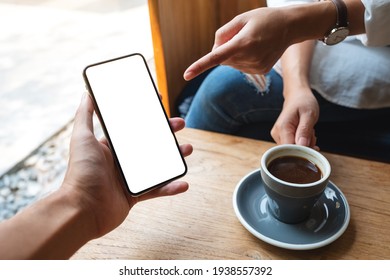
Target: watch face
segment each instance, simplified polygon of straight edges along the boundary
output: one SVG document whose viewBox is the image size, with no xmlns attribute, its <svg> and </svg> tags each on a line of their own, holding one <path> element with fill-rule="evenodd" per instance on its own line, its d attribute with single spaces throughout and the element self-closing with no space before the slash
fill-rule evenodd
<svg viewBox="0 0 390 280">
<path fill-rule="evenodd" d="M 324 38 L 324 43 L 327 45 L 334 45 L 344 40 L 349 34 L 349 29 L 345 27 L 340 27 L 338 28 L 334 28 L 327 37 Z"/>
</svg>

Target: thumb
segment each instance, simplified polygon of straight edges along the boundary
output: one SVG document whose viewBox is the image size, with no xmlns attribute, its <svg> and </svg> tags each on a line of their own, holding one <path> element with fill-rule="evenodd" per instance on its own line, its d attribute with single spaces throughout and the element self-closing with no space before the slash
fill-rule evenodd
<svg viewBox="0 0 390 280">
<path fill-rule="evenodd" d="M 229 41 L 236 35 L 240 32 L 245 25 L 243 22 L 233 19 L 233 20 L 224 25 L 217 30 L 214 43 L 213 50 Z"/>
<path fill-rule="evenodd" d="M 86 129 L 92 132 L 93 132 L 93 114 L 94 110 L 93 105 L 91 98 L 88 93 L 84 93 L 78 109 L 76 113 L 74 124 L 74 130 L 84 130 Z"/>
</svg>

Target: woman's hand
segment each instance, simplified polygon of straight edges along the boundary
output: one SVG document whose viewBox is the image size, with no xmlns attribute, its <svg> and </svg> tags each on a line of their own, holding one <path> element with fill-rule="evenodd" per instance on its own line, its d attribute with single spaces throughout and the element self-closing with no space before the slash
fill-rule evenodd
<svg viewBox="0 0 390 280">
<path fill-rule="evenodd" d="M 319 105 L 310 88 L 303 88 L 298 91 L 296 91 L 284 96 L 290 96 L 290 98 L 286 98 L 281 112 L 271 131 L 271 135 L 277 144 L 296 144 L 311 147 L 318 150 L 320 149 L 316 145 L 316 139 L 314 127 L 319 117 Z"/>
<path fill-rule="evenodd" d="M 223 26 L 216 32 L 214 45 L 212 51 L 191 65 L 184 73 L 184 79 L 189 80 L 200 74 L 208 69 L 220 64 L 231 66 L 246 73 L 255 74 L 265 74 L 270 70 L 283 53 L 290 43 L 287 38 L 286 19 L 281 9 L 267 8 L 259 8 L 236 16 L 233 20 Z"/>
</svg>

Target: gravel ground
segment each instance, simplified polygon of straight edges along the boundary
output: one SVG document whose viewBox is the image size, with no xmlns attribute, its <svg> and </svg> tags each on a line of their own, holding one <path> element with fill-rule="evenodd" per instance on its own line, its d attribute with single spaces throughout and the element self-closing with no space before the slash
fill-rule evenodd
<svg viewBox="0 0 390 280">
<path fill-rule="evenodd" d="M 17 212 L 56 189 L 60 186 L 64 177 L 67 166 L 69 154 L 69 147 L 70 139 L 73 127 L 73 120 L 47 141 L 40 146 L 23 160 L 16 165 L 8 172 L 0 178 L 0 221 L 14 216 Z M 95 116 L 95 133 L 98 139 L 103 135 L 100 126 Z"/>
<path fill-rule="evenodd" d="M 13 216 L 20 210 L 59 186 L 65 172 L 67 164 L 69 148 L 68 147 L 73 123 L 71 123 L 37 149 L 24 160 L 19 163 L 0 179 L 0 220 L 7 219 Z"/>
</svg>

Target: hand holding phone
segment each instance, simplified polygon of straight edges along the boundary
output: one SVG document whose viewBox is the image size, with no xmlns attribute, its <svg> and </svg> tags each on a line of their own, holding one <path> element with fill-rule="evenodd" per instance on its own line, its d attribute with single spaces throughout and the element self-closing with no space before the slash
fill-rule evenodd
<svg viewBox="0 0 390 280">
<path fill-rule="evenodd" d="M 83 74 L 88 91 L 92 97 L 95 109 L 121 175 L 130 193 L 136 196 L 166 184 L 186 174 L 187 167 L 174 134 L 171 128 L 146 62 L 143 56 L 138 53 L 90 65 L 85 68 Z"/>
</svg>

